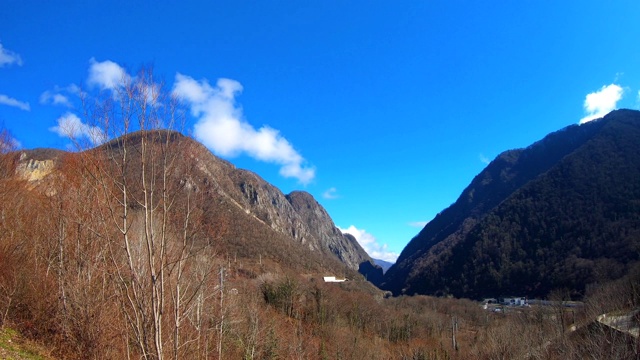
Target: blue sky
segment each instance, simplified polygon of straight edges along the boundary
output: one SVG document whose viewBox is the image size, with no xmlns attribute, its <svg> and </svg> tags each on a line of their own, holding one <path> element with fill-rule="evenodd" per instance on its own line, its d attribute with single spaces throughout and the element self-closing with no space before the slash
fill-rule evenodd
<svg viewBox="0 0 640 360">
<path fill-rule="evenodd" d="M 355 234 L 372 256 L 392 260 L 427 221 L 455 201 L 466 185 L 500 152 L 529 145 L 550 132 L 621 107 L 639 108 L 640 80 L 640 2 L 634 1 L 287 1 L 56 1 L 3 0 L 0 4 L 0 124 L 10 130 L 21 148 L 49 147 L 69 149 L 70 140 L 59 134 L 64 127 L 74 125 L 77 136 L 101 134 L 82 115 L 77 95 L 79 88 L 94 91 L 114 89 L 113 79 L 134 75 L 141 66 L 153 66 L 155 76 L 163 79 L 167 90 L 179 94 L 190 111 L 186 130 L 218 154 L 242 168 L 251 169 L 286 193 L 298 189 L 311 192 L 328 211 L 338 226 Z"/>
</svg>

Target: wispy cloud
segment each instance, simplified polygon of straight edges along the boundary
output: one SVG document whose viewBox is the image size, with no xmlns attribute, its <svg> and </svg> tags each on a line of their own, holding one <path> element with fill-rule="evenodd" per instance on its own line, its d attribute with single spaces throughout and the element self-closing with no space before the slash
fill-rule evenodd
<svg viewBox="0 0 640 360">
<path fill-rule="evenodd" d="M 222 78 L 218 80 L 215 86 L 211 86 L 206 79 L 198 81 L 188 76 L 176 74 L 173 92 L 190 106 L 191 113 L 197 120 L 194 129 L 194 137 L 217 154 L 223 156 L 237 156 L 241 154 L 245 154 L 258 160 L 280 165 L 280 174 L 285 177 L 298 179 L 302 184 L 308 184 L 315 176 L 315 168 L 308 166 L 306 161 L 277 130 L 267 126 L 256 129 L 244 119 L 243 111 L 236 103 L 235 98 L 243 89 L 241 84 L 234 80 Z"/>
<path fill-rule="evenodd" d="M 30 107 L 29 103 L 20 101 L 2 94 L 0 94 L 0 104 L 19 108 L 20 109 L 26 111 L 30 111 Z"/>
<path fill-rule="evenodd" d="M 23 63 L 21 58 L 20 55 L 3 47 L 2 43 L 1 45 L 0 43 L 0 67 L 2 67 L 10 65 L 15 64 L 21 67 Z"/>
<path fill-rule="evenodd" d="M 624 92 L 623 88 L 615 84 L 611 84 L 602 87 L 599 91 L 593 92 L 587 95 L 584 104 L 584 108 L 587 115 L 578 122 L 582 124 L 602 117 L 615 109 L 616 109 L 617 103 L 622 97 Z"/>
<path fill-rule="evenodd" d="M 374 236 L 363 229 L 359 229 L 352 225 L 345 229 L 341 228 L 338 229 L 343 233 L 347 233 L 353 235 L 364 250 L 368 253 L 370 257 L 394 263 L 400 255 L 389 250 L 387 244 L 380 244 Z"/>
<path fill-rule="evenodd" d="M 45 91 L 42 93 L 39 99 L 40 104 L 47 105 L 64 106 L 72 109 L 73 105 L 68 95 L 79 95 L 80 91 L 79 86 L 72 84 L 70 86 L 64 87 L 55 86 L 54 89 Z"/>
<path fill-rule="evenodd" d="M 425 227 L 428 223 L 428 221 L 415 221 L 413 222 L 408 222 L 409 226 L 421 228 Z"/>
<path fill-rule="evenodd" d="M 95 60 L 95 58 L 90 59 L 89 75 L 87 80 L 88 86 L 96 86 L 102 89 L 114 90 L 126 83 L 131 79 L 124 68 L 112 61 L 108 60 L 100 62 Z"/>
<path fill-rule="evenodd" d="M 0 43 L 0 68 L 10 65 L 15 64 L 19 66 L 23 65 L 22 64 L 22 60 L 20 56 L 16 53 L 5 48 Z M 3 94 L 0 94 L 0 104 L 18 108 L 25 111 L 30 111 L 30 107 L 29 103 L 21 101 Z"/>
<path fill-rule="evenodd" d="M 483 163 L 488 165 L 489 164 L 491 160 L 488 157 L 481 153 L 480 155 L 479 153 L 479 160 Z"/>
<path fill-rule="evenodd" d="M 334 187 L 332 187 L 328 189 L 322 194 L 323 198 L 328 199 L 336 199 L 340 197 L 338 194 L 337 189 Z"/>
<path fill-rule="evenodd" d="M 68 112 L 56 120 L 58 125 L 50 128 L 49 130 L 59 135 L 59 136 L 77 140 L 83 138 L 88 139 L 92 144 L 96 145 L 105 142 L 107 138 L 104 132 L 99 127 L 86 124 L 75 114 Z"/>
</svg>

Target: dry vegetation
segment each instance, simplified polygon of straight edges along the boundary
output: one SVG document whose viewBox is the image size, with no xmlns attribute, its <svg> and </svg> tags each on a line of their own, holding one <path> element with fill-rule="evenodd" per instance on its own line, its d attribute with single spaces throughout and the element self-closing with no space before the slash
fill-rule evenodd
<svg viewBox="0 0 640 360">
<path fill-rule="evenodd" d="M 118 95 L 89 106 L 88 114 L 111 135 L 125 135 L 97 149 L 63 156 L 56 172 L 36 186 L 14 176 L 18 154 L 10 153 L 0 159 L 0 327 L 17 329 L 25 336 L 46 346 L 57 359 L 165 359 L 497 359 L 598 358 L 637 358 L 639 346 L 591 321 L 600 313 L 640 307 L 637 273 L 622 281 L 594 289 L 586 307 L 571 310 L 560 306 L 525 308 L 502 313 L 489 313 L 473 301 L 418 296 L 389 298 L 359 277 L 344 283 L 323 283 L 317 266 L 301 271 L 268 257 L 256 257 L 254 251 L 232 256 L 220 253 L 222 235 L 230 230 L 231 222 L 210 222 L 207 196 L 189 176 L 194 166 L 177 136 L 158 129 L 171 125 L 176 119 L 170 99 L 160 97 L 148 73 L 141 73 L 133 83 L 124 84 Z M 3 132 L 4 144 L 9 144 L 7 132 Z M 132 135 L 129 129 L 147 130 Z"/>
</svg>

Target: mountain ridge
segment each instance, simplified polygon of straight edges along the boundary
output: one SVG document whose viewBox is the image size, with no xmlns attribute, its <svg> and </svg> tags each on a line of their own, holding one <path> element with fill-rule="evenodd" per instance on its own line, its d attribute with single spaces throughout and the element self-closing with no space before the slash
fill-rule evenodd
<svg viewBox="0 0 640 360">
<path fill-rule="evenodd" d="M 134 153 L 142 143 L 142 139 L 149 139 L 146 146 L 175 145 L 185 159 L 189 158 L 192 163 L 190 170 L 172 174 L 178 182 L 187 183 L 206 192 L 210 199 L 211 212 L 215 214 L 214 222 L 231 222 L 227 244 L 234 248 L 236 253 L 244 253 L 248 256 L 255 256 L 245 248 L 250 245 L 251 238 L 260 238 L 260 235 L 249 229 L 257 226 L 248 224 L 257 221 L 281 236 L 289 239 L 313 252 L 319 253 L 343 264 L 349 269 L 357 271 L 363 262 L 374 262 L 357 242 L 341 233 L 323 207 L 308 192 L 296 191 L 286 195 L 253 172 L 238 168 L 230 162 L 216 156 L 198 142 L 175 131 L 163 130 L 152 130 L 153 136 L 148 132 L 134 132 L 107 142 L 94 148 L 75 153 L 49 149 L 20 150 L 11 155 L 22 178 L 34 181 L 45 182 L 48 175 L 54 171 L 52 164 L 60 165 L 64 158 L 74 155 L 97 154 L 117 163 L 123 154 L 122 149 L 127 148 L 130 153 Z M 238 223 L 238 217 L 251 217 L 251 221 L 242 220 Z M 129 168 L 133 169 L 140 165 L 134 162 Z M 266 234 L 264 229 L 259 231 Z"/>
<path fill-rule="evenodd" d="M 546 201 L 539 192 L 544 190 L 556 197 L 565 198 L 567 203 L 576 203 L 581 194 L 559 193 L 548 189 L 560 188 L 559 184 L 571 182 L 568 175 L 557 174 L 559 164 L 585 163 L 596 151 L 590 145 L 588 153 L 583 153 L 590 142 L 596 141 L 617 144 L 619 139 L 632 139 L 609 150 L 617 159 L 633 151 L 633 140 L 638 141 L 637 129 L 640 125 L 640 112 L 629 110 L 617 110 L 599 120 L 581 125 L 573 125 L 550 134 L 526 148 L 503 152 L 480 173 L 462 193 L 455 203 L 440 213 L 416 235 L 402 252 L 397 262 L 385 275 L 381 287 L 397 294 L 405 293 L 410 294 L 416 293 L 476 297 L 501 295 L 500 292 L 518 291 L 540 296 L 548 293 L 554 287 L 570 287 L 578 297 L 586 284 L 578 285 L 578 280 L 565 282 L 551 276 L 550 272 L 540 277 L 525 275 L 541 268 L 535 259 L 527 262 L 527 256 L 510 254 L 505 243 L 494 249 L 495 257 L 487 258 L 474 242 L 481 238 L 486 243 L 491 243 L 491 239 L 487 239 L 488 222 L 493 219 L 493 226 L 504 226 L 495 223 L 509 215 L 505 211 L 495 214 L 500 208 L 514 202 L 513 196 L 524 196 L 523 200 L 538 204 Z M 513 275 L 512 283 L 525 281 L 550 282 L 546 285 L 510 286 L 509 281 L 511 261 L 517 264 L 524 261 L 520 275 Z M 530 236 L 515 230 L 512 242 L 519 244 Z M 621 177 L 637 181 L 632 175 L 618 171 Z M 555 182 L 547 187 L 537 186 L 541 181 Z M 595 277 L 583 276 L 580 281 L 595 281 Z M 637 166 L 638 159 L 632 158 L 629 166 Z M 526 196 L 522 195 L 527 188 L 536 188 Z M 591 166 L 604 166 L 604 158 Z M 479 261 L 481 257 L 490 264 L 483 267 Z M 521 219 L 512 221 L 510 226 L 518 226 Z M 593 261 L 595 255 L 591 255 L 582 262 Z M 637 246 L 629 240 L 625 248 Z M 587 173 L 587 168 L 572 175 Z M 498 261 L 495 256 L 503 256 L 505 260 Z M 493 275 L 482 277 L 482 271 Z M 480 285 L 489 287 L 483 290 L 479 289 Z M 491 230 L 498 236 L 500 230 Z M 556 262 L 566 261 L 553 257 Z M 630 261 L 624 260 L 623 267 Z M 568 271 L 556 269 L 559 273 Z"/>
</svg>

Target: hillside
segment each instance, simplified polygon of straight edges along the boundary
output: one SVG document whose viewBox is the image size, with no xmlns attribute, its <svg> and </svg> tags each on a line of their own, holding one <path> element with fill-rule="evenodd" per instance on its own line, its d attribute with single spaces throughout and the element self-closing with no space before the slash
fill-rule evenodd
<svg viewBox="0 0 640 360">
<path fill-rule="evenodd" d="M 50 150 L 19 151 L 0 158 L 0 354 L 10 358 L 109 359 L 135 358 L 146 359 L 177 358 L 248 359 L 472 359 L 513 358 L 580 359 L 586 352 L 601 357 L 629 358 L 638 354 L 625 337 L 616 337 L 593 321 L 602 313 L 626 313 L 640 304 L 637 288 L 639 268 L 617 281 L 592 289 L 587 307 L 568 311 L 555 307 L 542 307 L 498 313 L 484 310 L 471 300 L 414 296 L 389 297 L 344 263 L 354 260 L 347 244 L 357 242 L 348 234 L 346 244 L 340 242 L 324 211 L 308 193 L 297 192 L 284 196 L 256 176 L 212 156 L 200 145 L 174 132 L 154 131 L 124 137 L 94 149 L 74 154 Z M 348 282 L 323 282 L 324 275 L 347 276 Z M 311 232 L 300 237 L 283 233 L 281 229 Z M 592 323 L 580 328 L 579 336 L 571 336 L 569 328 Z M 285 222 L 289 217 L 297 222 L 293 227 Z M 359 267 L 373 267 L 370 262 L 362 262 Z M 379 282 L 375 272 L 367 279 Z"/>
<path fill-rule="evenodd" d="M 382 287 L 397 293 L 450 295 L 477 298 L 513 294 L 544 296 L 554 289 L 567 289 L 576 297 L 581 296 L 588 284 L 615 279 L 627 273 L 629 267 L 639 259 L 640 238 L 640 155 L 637 150 L 640 142 L 640 111 L 618 110 L 597 121 L 571 126 L 551 134 L 525 149 L 513 150 L 501 154 L 482 171 L 462 193 L 456 202 L 436 216 L 404 249 L 397 262 L 385 275 Z"/>
<path fill-rule="evenodd" d="M 296 268 L 312 268 L 341 273 L 351 270 L 357 271 L 362 263 L 373 261 L 356 241 L 340 232 L 322 206 L 307 192 L 296 192 L 286 195 L 254 173 L 237 168 L 230 163 L 215 156 L 199 143 L 176 132 L 163 132 L 154 135 L 137 132 L 111 141 L 97 148 L 76 154 L 44 149 L 26 150 L 15 154 L 17 174 L 32 184 L 44 186 L 55 186 L 52 179 L 66 176 L 64 169 L 70 169 L 65 163 L 72 162 L 90 155 L 109 159 L 114 172 L 122 171 L 117 166 L 124 147 L 128 147 L 130 153 L 138 151 L 143 137 L 157 136 L 148 141 L 153 146 L 162 146 L 166 143 L 182 156 L 187 154 L 188 158 L 172 159 L 176 166 L 170 170 L 170 182 L 176 186 L 188 184 L 197 190 L 203 198 L 201 211 L 206 215 L 205 222 L 219 240 L 216 244 L 217 251 L 224 252 L 229 256 L 254 259 L 260 257 L 286 263 Z M 141 157 L 131 155 L 128 161 L 127 176 L 136 177 L 136 172 L 141 166 Z M 342 269 L 336 260 L 343 264 L 348 270 Z"/>
<path fill-rule="evenodd" d="M 228 352 L 239 355 L 244 347 L 235 343 L 240 332 L 250 337 L 249 321 L 260 321 L 260 325 L 280 337 L 290 333 L 286 318 L 310 314 L 322 296 L 315 294 L 325 275 L 351 279 L 342 287 L 371 302 L 382 293 L 356 272 L 364 264 L 370 264 L 370 270 L 381 272 L 352 236 L 341 234 L 320 204 L 307 192 L 295 192 L 287 196 L 252 172 L 240 169 L 212 155 L 204 146 L 176 132 L 158 129 L 127 134 L 95 148 L 74 152 L 45 149 L 22 150 L 0 155 L 0 327 L 14 327 L 27 337 L 49 345 L 52 353 L 63 358 L 121 358 L 131 351 L 140 358 L 183 357 Z M 283 311 L 283 316 L 269 314 L 271 307 Z M 284 328 L 277 331 L 269 322 Z"/>
</svg>

